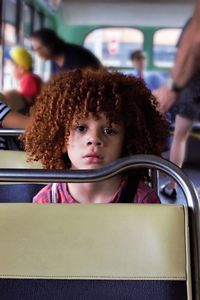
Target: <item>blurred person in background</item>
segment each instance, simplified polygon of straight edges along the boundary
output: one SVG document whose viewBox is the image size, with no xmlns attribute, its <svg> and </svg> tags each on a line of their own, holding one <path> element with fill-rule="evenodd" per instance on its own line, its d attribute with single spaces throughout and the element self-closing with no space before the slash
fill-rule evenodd
<svg viewBox="0 0 200 300">
<path fill-rule="evenodd" d="M 27 112 L 29 108 L 34 102 L 36 97 L 39 93 L 41 88 L 42 81 L 40 77 L 32 72 L 33 63 L 31 54 L 24 48 L 20 47 L 14 47 L 5 53 L 5 58 L 9 60 L 10 66 L 10 71 L 13 77 L 17 82 L 17 86 L 16 90 L 8 91 L 4 93 L 6 102 L 12 109 L 16 111 Z"/>
<path fill-rule="evenodd" d="M 186 63 L 187 68 L 181 67 L 182 71 L 186 70 L 186 74 L 184 73 L 180 75 L 179 66 L 180 57 L 182 58 L 187 48 L 185 45 L 185 35 L 187 38 L 187 32 L 192 28 L 194 20 L 191 19 L 186 22 L 178 42 L 178 48 L 177 57 L 175 61 L 175 65 L 172 70 L 169 78 L 165 86 L 160 91 L 160 95 L 158 95 L 161 105 L 161 110 L 164 111 L 169 108 L 172 104 L 177 103 L 176 110 L 175 126 L 171 149 L 170 150 L 170 161 L 171 161 L 180 167 L 182 167 L 185 157 L 188 138 L 194 121 L 199 119 L 200 115 L 200 55 L 195 56 L 194 48 L 191 48 L 191 52 L 188 53 L 188 57 Z M 175 181 L 172 180 L 161 187 L 161 193 L 169 198 L 174 199 L 176 198 L 177 194 Z M 176 82 L 175 80 L 178 73 L 180 76 Z M 196 56 L 196 62 L 191 63 Z M 175 83 L 180 81 L 180 85 L 179 84 Z M 199 53 L 200 51 L 200 43 L 199 45 Z"/>
<path fill-rule="evenodd" d="M 17 112 L 11 110 L 11 108 L 9 107 L 4 103 L 5 99 L 4 95 L 0 93 L 0 126 L 2 126 L 4 128 L 26 128 L 26 127 L 28 124 L 29 118 Z"/>
<path fill-rule="evenodd" d="M 66 42 L 62 39 L 52 30 L 48 28 L 42 28 L 32 33 L 31 37 L 33 50 L 37 53 L 39 57 L 45 60 L 51 60 L 52 64 L 51 73 L 54 74 L 60 71 L 71 70 L 77 68 L 83 69 L 89 67 L 97 69 L 102 66 L 101 65 L 100 61 L 96 58 L 94 54 L 87 49 L 81 46 L 69 43 Z"/>
<path fill-rule="evenodd" d="M 158 89 L 159 88 L 163 85 L 164 81 L 164 79 L 162 75 L 157 72 L 153 72 L 145 71 L 146 65 L 146 57 L 143 51 L 141 50 L 136 50 L 131 53 L 130 57 L 134 70 L 131 74 L 139 78 L 143 78 L 147 86 L 150 90 Z"/>
<path fill-rule="evenodd" d="M 185 158 L 186 144 L 189 132 L 192 126 L 191 121 L 195 117 L 200 113 L 200 103 L 198 106 L 198 98 L 195 94 L 199 89 L 200 82 L 198 78 L 200 69 L 200 0 L 196 0 L 196 3 L 193 15 L 187 27 L 183 33 L 179 45 L 179 49 L 177 53 L 175 63 L 167 83 L 159 89 L 153 91 L 154 94 L 159 102 L 159 109 L 161 113 L 167 112 L 174 104 L 178 103 L 181 98 L 179 96 L 181 92 L 185 93 L 184 90 L 186 87 L 186 92 L 190 90 L 193 95 L 193 101 L 194 105 L 192 107 L 193 112 L 190 118 L 184 118 L 177 116 L 177 124 L 174 125 L 177 132 L 174 133 L 174 137 L 170 154 L 170 159 L 181 167 Z M 172 181 L 161 188 L 161 192 L 171 198 L 176 198 L 176 183 Z M 195 90 L 193 90 L 193 79 L 195 82 Z M 191 94 L 188 98 L 191 99 Z M 181 124 L 183 120 L 184 124 Z M 179 139 L 179 145 L 177 142 Z"/>
<path fill-rule="evenodd" d="M 1 127 L 8 128 L 25 128 L 28 126 L 29 118 L 15 111 L 12 111 L 10 107 L 7 106 L 4 102 L 5 102 L 5 98 L 3 94 L 0 93 L 0 129 Z M 4 150 L 7 149 L 7 142 L 5 138 L 0 136 L 0 150 Z"/>
<path fill-rule="evenodd" d="M 196 4 L 194 12 L 190 22 L 183 35 L 182 36 L 173 69 L 171 71 L 170 78 L 167 84 L 166 84 L 156 91 L 154 91 L 154 94 L 157 98 L 160 104 L 160 111 L 164 113 L 170 109 L 170 107 L 178 101 L 178 95 L 194 75 L 199 71 L 200 67 L 200 13 L 200 0 L 196 0 Z"/>
<path fill-rule="evenodd" d="M 34 102 L 36 97 L 40 91 L 42 82 L 40 78 L 36 75 L 32 73 L 32 58 L 29 52 L 25 48 L 19 47 L 14 47 L 5 53 L 5 58 L 9 60 L 11 76 L 17 81 L 17 88 L 14 90 L 10 90 L 3 93 L 5 95 L 1 94 L 0 105 L 0 127 L 25 128 L 28 122 L 28 117 L 22 115 L 29 115 L 29 110 Z M 0 150 L 12 149 L 13 150 L 18 149 L 22 149 L 22 145 L 19 140 L 14 137 L 0 137 Z"/>
<path fill-rule="evenodd" d="M 150 90 L 154 90 L 160 88 L 164 83 L 164 77 L 158 72 L 150 72 L 145 70 L 146 66 L 146 57 L 143 51 L 139 49 L 134 51 L 130 54 L 130 58 L 134 69 L 132 73 L 131 71 L 131 75 L 133 75 L 139 78 L 141 78 L 145 81 L 146 85 Z M 171 113 L 167 112 L 165 115 L 170 128 L 171 120 Z M 168 136 L 166 142 L 166 150 L 169 149 L 170 143 L 170 136 Z"/>
</svg>

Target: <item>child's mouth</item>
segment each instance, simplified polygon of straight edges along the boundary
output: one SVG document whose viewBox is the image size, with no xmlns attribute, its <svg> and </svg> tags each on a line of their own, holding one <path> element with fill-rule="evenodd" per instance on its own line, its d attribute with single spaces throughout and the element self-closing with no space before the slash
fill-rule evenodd
<svg viewBox="0 0 200 300">
<path fill-rule="evenodd" d="M 99 163 L 103 160 L 102 156 L 99 155 L 95 153 L 90 153 L 83 156 L 83 158 L 89 163 Z"/>
</svg>

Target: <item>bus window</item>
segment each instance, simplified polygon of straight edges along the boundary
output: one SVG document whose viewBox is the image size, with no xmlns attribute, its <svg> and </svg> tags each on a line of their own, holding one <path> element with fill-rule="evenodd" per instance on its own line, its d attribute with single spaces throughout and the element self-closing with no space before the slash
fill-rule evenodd
<svg viewBox="0 0 200 300">
<path fill-rule="evenodd" d="M 18 38 L 17 37 L 17 32 L 16 28 L 17 20 L 17 4 L 18 6 L 17 0 L 7 0 L 9 1 L 5 1 L 5 5 L 3 13 L 2 35 L 3 37 L 4 47 L 4 51 L 8 51 L 10 47 L 14 46 L 17 42 Z M 3 89 L 6 90 L 10 89 L 14 87 L 15 83 L 10 75 L 9 69 L 9 65 L 8 61 L 4 59 L 3 72 Z"/>
<path fill-rule="evenodd" d="M 29 49 L 30 51 L 31 47 L 31 42 L 29 37 L 33 30 L 33 14 L 34 12 L 32 7 L 24 3 L 23 4 L 23 16 L 24 20 L 23 24 L 24 38 L 24 44 L 25 48 Z"/>
<path fill-rule="evenodd" d="M 39 57 L 39 56 L 34 53 L 33 52 L 34 62 L 34 72 L 40 76 L 44 81 L 48 80 L 50 77 L 51 69 L 51 65 L 49 61 L 45 61 Z M 34 13 L 33 31 L 35 31 L 43 27 L 45 20 L 44 15 L 35 10 Z"/>
<path fill-rule="evenodd" d="M 176 50 L 176 46 L 181 30 L 180 28 L 170 28 L 166 29 L 160 29 L 155 32 L 153 39 L 153 62 L 156 67 L 165 67 L 170 68 L 174 65 L 173 64 L 175 58 Z"/>
<path fill-rule="evenodd" d="M 3 40 L 5 44 L 6 45 L 10 46 L 11 45 L 16 44 L 17 40 L 16 24 L 17 20 L 17 0 L 9 0 L 5 2 L 5 4 L 3 18 L 2 30 Z"/>
<path fill-rule="evenodd" d="M 4 90 L 8 90 L 14 88 L 16 84 L 16 82 L 15 82 L 10 74 L 11 74 L 10 69 L 10 64 L 8 60 L 4 59 L 3 76 L 4 76 L 3 81 L 3 88 Z M 5 23 L 5 34 L 6 38 L 5 41 L 6 41 L 4 49 L 4 53 L 9 51 L 10 47 L 16 44 L 16 38 L 15 29 L 13 25 L 7 23 L 6 25 Z"/>
<path fill-rule="evenodd" d="M 43 25 L 43 17 L 41 13 L 39 13 L 36 9 L 34 12 L 34 26 L 33 24 L 34 31 L 40 29 Z"/>
<path fill-rule="evenodd" d="M 131 67 L 130 54 L 134 49 L 142 49 L 143 47 L 144 36 L 141 30 L 133 28 L 127 28 L 114 27 L 110 28 L 105 28 L 97 29 L 93 31 L 87 35 L 84 41 L 84 46 L 90 50 L 99 58 L 103 65 L 110 67 Z"/>
</svg>

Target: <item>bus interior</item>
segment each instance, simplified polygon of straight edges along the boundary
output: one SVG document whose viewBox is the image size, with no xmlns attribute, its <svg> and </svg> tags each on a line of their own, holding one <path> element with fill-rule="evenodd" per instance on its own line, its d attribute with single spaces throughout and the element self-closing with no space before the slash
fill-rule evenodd
<svg viewBox="0 0 200 300">
<path fill-rule="evenodd" d="M 40 76 L 45 82 L 50 79 L 51 65 L 49 61 L 44 61 L 35 54 L 32 48 L 30 36 L 35 30 L 45 27 L 53 29 L 61 38 L 70 43 L 84 46 L 96 55 L 104 66 L 130 75 L 134 70 L 129 56 L 133 50 L 142 50 L 146 58 L 146 72 L 161 75 L 165 83 L 173 66 L 177 50 L 177 42 L 186 21 L 192 16 L 195 6 L 195 0 L 123 0 L 44 0 L 1 0 L 0 5 L 0 91 L 4 92 L 15 88 L 17 84 L 10 74 L 9 65 L 4 54 L 15 45 L 19 45 L 29 50 L 33 57 L 34 63 L 34 72 Z M 182 169 L 195 186 L 197 193 L 192 190 L 191 194 L 195 197 L 200 197 L 200 118 L 193 125 L 188 141 L 186 158 Z M 32 174 L 27 171 L 20 173 L 20 168 L 16 174 L 17 163 L 21 165 L 22 170 L 26 170 L 25 156 L 15 159 L 16 151 L 7 151 L 9 152 L 0 154 L 0 181 L 21 181 L 27 182 L 26 177 Z M 106 298 L 97 294 L 87 295 L 76 297 L 76 292 L 71 296 L 58 298 L 58 296 L 40 299 L 71 299 L 85 300 L 100 299 L 131 299 L 144 300 L 146 296 L 125 298 L 121 294 L 117 297 L 113 296 Z M 172 201 L 160 195 L 162 204 L 188 205 L 183 186 L 178 189 L 178 200 Z M 158 168 L 158 172 L 152 174 L 158 192 L 160 186 L 167 181 L 169 174 Z M 19 136 L 23 130 L 15 129 L 0 129 L 0 136 Z M 195 232 L 196 237 L 191 239 L 197 244 L 194 251 L 195 263 L 200 264 L 199 255 L 195 251 L 200 251 L 199 242 L 200 232 Z M 169 147 L 163 155 L 164 158 L 169 159 L 169 150 L 173 136 L 174 126 L 174 112 L 172 112 L 172 121 L 170 127 Z M 187 295 L 182 298 L 159 297 L 153 299 L 199 299 L 199 291 L 193 292 L 194 298 L 190 297 L 192 292 L 187 290 Z M 33 173 L 37 178 L 37 184 L 45 183 L 45 175 L 37 173 L 38 166 L 32 166 Z M 14 297 L 13 299 L 37 299 L 35 298 L 20 298 L 20 294 L 17 294 L 19 298 Z M 1 299 L 6 300 L 12 299 L 8 294 Z M 199 273 L 196 278 L 196 284 L 200 284 Z M 195 221 L 195 228 L 199 228 L 199 221 Z M 14 174 L 9 173 L 8 169 L 14 169 Z M 61 212 L 58 212 L 57 217 L 62 219 Z M 199 204 L 195 204 L 197 210 L 199 215 Z M 0 227 L 4 225 L 4 221 L 0 221 Z M 76 278 L 83 279 L 79 273 Z M 13 218 L 12 211 L 8 217 Z M 57 174 L 53 174 L 51 178 L 55 178 Z M 61 279 L 65 279 L 65 275 L 61 275 Z M 58 226 L 63 226 L 67 220 Z M 196 269 L 192 266 L 192 273 Z M 9 275 L 5 278 L 14 278 Z M 166 171 L 168 167 L 162 166 Z M 87 278 L 91 275 L 89 270 Z M 78 218 L 75 212 L 71 212 Z M 35 276 L 31 272 L 30 277 Z M 32 230 L 33 226 L 28 223 Z M 74 239 L 72 243 L 78 242 Z M 33 213 L 36 219 L 36 212 Z M 44 279 L 41 274 L 40 279 Z M 15 278 L 19 279 L 21 275 Z M 16 205 L 16 213 L 18 209 Z"/>
</svg>

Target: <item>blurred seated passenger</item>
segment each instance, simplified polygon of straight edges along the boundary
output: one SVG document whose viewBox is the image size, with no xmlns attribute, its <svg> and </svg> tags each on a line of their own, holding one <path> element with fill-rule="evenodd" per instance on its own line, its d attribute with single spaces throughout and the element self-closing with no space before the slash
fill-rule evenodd
<svg viewBox="0 0 200 300">
<path fill-rule="evenodd" d="M 94 70 L 74 70 L 58 74 L 44 87 L 35 104 L 30 126 L 27 127 L 24 138 L 26 151 L 31 160 L 40 160 L 44 167 L 48 169 L 67 169 L 76 170 L 87 169 L 94 170 L 123 157 L 135 154 L 151 154 L 160 155 L 164 148 L 167 131 L 165 120 L 156 107 L 157 103 L 150 90 L 145 87 L 144 82 L 140 79 L 115 72 L 110 72 L 104 69 Z M 34 197 L 34 202 L 41 203 L 116 203 L 120 202 L 141 203 L 161 203 L 156 192 L 144 183 L 144 174 L 138 171 L 118 174 L 111 178 L 100 182 L 86 183 L 59 183 L 49 184 Z"/>
<path fill-rule="evenodd" d="M 29 122 L 29 118 L 20 113 L 11 110 L 11 108 L 6 105 L 3 100 L 4 98 L 4 97 L 0 92 L 0 126 L 2 126 L 4 128 L 19 128 L 21 129 L 26 128 Z"/>
<path fill-rule="evenodd" d="M 87 49 L 81 46 L 69 43 L 66 42 L 62 39 L 52 30 L 48 28 L 42 28 L 32 33 L 31 37 L 32 39 L 32 46 L 33 50 L 38 54 L 38 56 L 45 60 L 51 60 L 52 64 L 52 74 L 65 70 L 69 70 L 77 68 L 84 68 L 89 67 L 97 69 L 101 66 L 100 61 L 96 58 L 94 54 Z"/>
<path fill-rule="evenodd" d="M 42 82 L 39 76 L 32 72 L 32 58 L 29 52 L 25 48 L 19 47 L 14 47 L 6 53 L 5 56 L 9 61 L 11 66 L 11 72 L 14 78 L 18 81 L 18 85 L 16 90 L 13 90 L 5 92 L 6 103 L 14 110 L 24 112 L 33 104 L 36 97 L 40 91 Z"/>
<path fill-rule="evenodd" d="M 0 93 L 0 129 L 1 127 L 10 128 L 24 128 L 28 125 L 29 119 L 29 118 L 17 112 L 11 110 L 11 108 L 9 107 L 4 103 L 5 99 L 4 95 Z M 0 150 L 4 150 L 8 148 L 7 145 L 6 139 L 5 138 L 0 136 Z"/>
<path fill-rule="evenodd" d="M 29 113 L 29 110 L 30 106 L 25 99 L 25 97 L 21 94 L 15 90 L 10 90 L 6 92 L 4 92 L 5 98 L 3 102 L 7 105 L 14 111 L 21 113 L 25 115 Z"/>
<path fill-rule="evenodd" d="M 134 69 L 135 69 L 131 74 L 139 78 L 143 78 L 147 86 L 150 90 L 153 90 L 158 88 L 164 84 L 164 80 L 163 76 L 159 73 L 157 72 L 153 72 L 145 71 L 146 59 L 146 57 L 143 51 L 141 50 L 136 50 L 131 53 L 130 58 L 132 62 Z"/>
</svg>

